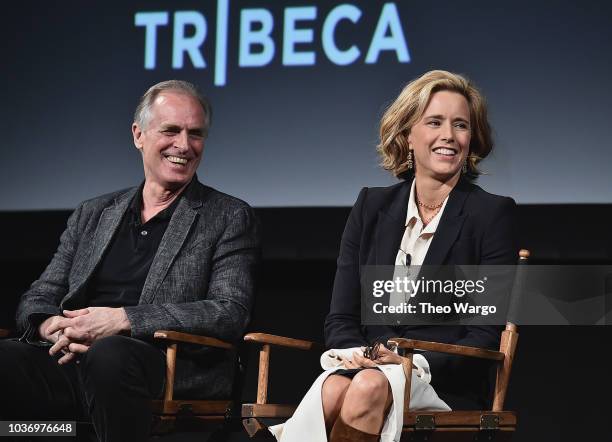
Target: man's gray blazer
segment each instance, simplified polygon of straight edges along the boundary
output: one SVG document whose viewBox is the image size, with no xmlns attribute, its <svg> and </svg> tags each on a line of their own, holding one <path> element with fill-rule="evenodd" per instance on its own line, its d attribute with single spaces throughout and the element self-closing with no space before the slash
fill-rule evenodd
<svg viewBox="0 0 612 442">
<path fill-rule="evenodd" d="M 244 202 L 203 185 L 194 178 L 178 204 L 160 244 L 145 281 L 138 305 L 124 307 L 131 325 L 131 336 L 149 342 L 156 330 L 165 329 L 210 336 L 232 342 L 239 341 L 249 321 L 254 298 L 254 280 L 259 254 L 257 223 L 252 209 Z M 76 309 L 86 307 L 87 284 L 105 252 L 137 190 L 133 188 L 106 195 L 81 203 L 70 217 L 53 259 L 41 276 L 22 297 L 17 312 L 17 325 L 27 339 L 34 339 L 37 334 L 36 326 L 42 317 L 61 314 L 62 309 Z M 187 393 L 199 397 L 216 398 L 227 396 L 230 392 L 236 356 L 224 350 L 187 346 L 179 354 L 175 384 L 176 397 L 182 397 Z"/>
</svg>

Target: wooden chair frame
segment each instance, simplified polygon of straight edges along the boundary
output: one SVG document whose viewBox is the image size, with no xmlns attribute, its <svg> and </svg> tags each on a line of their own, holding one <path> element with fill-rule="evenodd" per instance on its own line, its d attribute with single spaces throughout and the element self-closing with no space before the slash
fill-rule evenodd
<svg viewBox="0 0 612 442">
<path fill-rule="evenodd" d="M 179 344 L 193 344 L 224 349 L 231 351 L 237 351 L 236 346 L 215 338 L 172 331 L 159 330 L 154 333 L 155 340 L 166 342 L 166 381 L 163 399 L 159 400 L 153 400 L 151 405 L 154 417 L 152 428 L 152 435 L 166 434 L 175 430 L 184 431 L 197 431 L 216 430 L 225 431 L 229 424 L 238 418 L 236 411 L 237 400 L 174 400 L 174 384 L 176 368 L 176 357 Z M 0 339 L 11 336 L 11 331 L 6 329 L 0 329 Z M 234 392 L 238 395 L 242 392 Z"/>
<path fill-rule="evenodd" d="M 202 431 L 208 429 L 219 429 L 230 424 L 237 404 L 235 400 L 192 400 L 186 399 L 174 400 L 174 384 L 176 368 L 176 358 L 179 344 L 193 344 L 224 349 L 230 351 L 237 351 L 236 346 L 215 338 L 165 330 L 159 330 L 154 333 L 154 339 L 166 342 L 166 381 L 163 399 L 152 401 L 152 408 L 154 415 L 154 424 L 152 428 L 152 434 L 163 434 L 174 430 L 187 431 Z"/>
<path fill-rule="evenodd" d="M 315 352 L 319 354 L 324 350 L 324 345 L 314 342 L 263 333 L 249 333 L 243 338 L 246 342 L 260 345 L 257 393 L 256 404 L 246 403 L 242 405 L 242 412 L 243 426 L 251 438 L 273 438 L 266 425 L 261 419 L 269 418 L 276 419 L 286 419 L 292 416 L 297 406 L 285 404 L 268 404 L 268 392 L 270 357 L 272 347 L 282 347 L 297 350 Z"/>
<path fill-rule="evenodd" d="M 406 380 L 404 399 L 404 421 L 401 441 L 464 441 L 485 440 L 506 441 L 510 439 L 516 428 L 517 420 L 515 412 L 503 410 L 513 362 L 518 340 L 517 326 L 509 321 L 501 336 L 499 351 L 495 351 L 473 347 L 401 338 L 394 338 L 389 341 L 405 351 L 405 358 L 403 362 L 405 372 L 411 373 L 414 350 L 422 350 L 439 352 L 494 361 L 497 365 L 493 402 L 491 410 L 463 411 L 423 411 L 413 412 L 409 411 L 411 379 Z M 276 346 L 309 351 L 323 351 L 323 346 L 317 343 L 262 333 L 250 333 L 243 337 L 245 341 L 260 345 L 257 399 L 255 404 L 247 403 L 242 405 L 243 426 L 251 438 L 272 438 L 264 421 L 268 419 L 285 419 L 291 417 L 297 406 L 293 405 L 269 404 L 267 398 L 271 347 Z M 521 289 L 523 274 L 517 272 L 512 296 L 516 297 Z M 526 264 L 529 257 L 529 251 L 521 250 L 519 254 L 519 265 Z"/>
</svg>

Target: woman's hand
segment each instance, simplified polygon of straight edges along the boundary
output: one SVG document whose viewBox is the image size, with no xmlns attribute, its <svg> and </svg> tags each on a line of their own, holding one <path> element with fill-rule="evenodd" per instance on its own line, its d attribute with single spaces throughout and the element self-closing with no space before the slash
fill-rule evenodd
<svg viewBox="0 0 612 442">
<path fill-rule="evenodd" d="M 402 364 L 402 357 L 387 348 L 381 344 L 378 348 L 376 357 L 374 360 L 364 357 L 362 353 L 354 352 L 351 358 L 340 358 L 342 361 L 346 369 L 365 368 L 375 368 L 379 365 L 392 364 Z"/>
<path fill-rule="evenodd" d="M 348 369 L 365 368 L 376 368 L 377 364 L 373 361 L 365 357 L 361 354 L 357 352 L 353 352 L 352 358 L 341 358 L 344 365 L 344 368 Z"/>
<path fill-rule="evenodd" d="M 381 344 L 378 350 L 377 358 L 372 361 L 378 364 L 383 365 L 388 364 L 402 364 L 402 357 L 392 351 L 388 349 L 383 345 Z"/>
</svg>

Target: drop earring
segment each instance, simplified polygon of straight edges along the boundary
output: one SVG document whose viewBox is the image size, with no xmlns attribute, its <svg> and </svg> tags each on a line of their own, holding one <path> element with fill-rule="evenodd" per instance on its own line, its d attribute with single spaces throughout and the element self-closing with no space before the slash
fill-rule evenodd
<svg viewBox="0 0 612 442">
<path fill-rule="evenodd" d="M 465 174 L 466 174 L 468 170 L 467 163 L 467 157 L 466 160 L 464 160 L 462 167 L 462 173 Z"/>
<path fill-rule="evenodd" d="M 414 166 L 413 157 L 413 152 L 410 148 L 408 153 L 407 160 L 407 166 L 408 170 L 413 170 Z"/>
</svg>

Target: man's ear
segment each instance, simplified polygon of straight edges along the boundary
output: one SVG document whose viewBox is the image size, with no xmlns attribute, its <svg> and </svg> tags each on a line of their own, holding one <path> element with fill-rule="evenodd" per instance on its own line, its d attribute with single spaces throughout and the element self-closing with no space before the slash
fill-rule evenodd
<svg viewBox="0 0 612 442">
<path fill-rule="evenodd" d="M 143 136 L 143 132 L 138 124 L 139 123 L 134 122 L 132 125 L 132 131 L 134 144 L 135 146 L 138 150 L 142 150 L 143 144 L 142 138 Z"/>
</svg>

